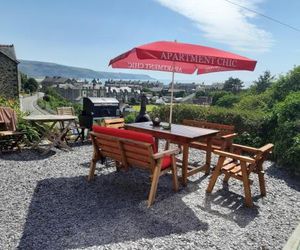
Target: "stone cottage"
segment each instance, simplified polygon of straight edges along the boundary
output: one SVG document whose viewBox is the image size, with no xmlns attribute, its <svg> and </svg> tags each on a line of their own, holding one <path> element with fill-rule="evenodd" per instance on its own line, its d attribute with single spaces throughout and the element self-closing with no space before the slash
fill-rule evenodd
<svg viewBox="0 0 300 250">
<path fill-rule="evenodd" d="M 7 98 L 18 98 L 19 94 L 20 80 L 18 70 L 18 65 L 19 61 L 16 58 L 15 50 L 13 45 L 0 45 L 0 96 L 3 96 Z"/>
</svg>

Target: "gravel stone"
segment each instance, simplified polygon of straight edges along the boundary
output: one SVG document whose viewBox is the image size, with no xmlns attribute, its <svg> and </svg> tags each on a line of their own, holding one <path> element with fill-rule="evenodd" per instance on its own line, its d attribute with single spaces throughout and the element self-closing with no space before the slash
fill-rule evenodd
<svg viewBox="0 0 300 250">
<path fill-rule="evenodd" d="M 177 194 L 172 191 L 171 176 L 161 176 L 154 205 L 147 209 L 147 197 L 150 186 L 149 173 L 135 168 L 127 172 L 116 172 L 113 163 L 109 162 L 104 166 L 98 162 L 95 181 L 89 183 L 86 179 L 92 154 L 92 147 L 89 143 L 83 145 L 74 145 L 72 151 L 66 152 L 55 149 L 45 156 L 41 156 L 38 152 L 31 150 L 0 155 L 0 250 L 21 249 L 39 250 L 56 249 L 281 249 L 300 221 L 300 178 L 290 177 L 287 173 L 270 162 L 265 162 L 267 194 L 265 198 L 260 198 L 257 178 L 253 175 L 252 195 L 254 199 L 254 208 L 248 208 L 243 205 L 243 187 L 241 182 L 230 180 L 227 189 L 223 188 L 221 178 L 217 182 L 213 192 L 207 196 L 205 191 L 210 178 L 200 173 L 190 178 L 187 188 L 181 187 Z M 201 151 L 190 150 L 190 162 L 204 163 L 204 156 Z M 213 165 L 217 159 L 213 157 Z"/>
</svg>

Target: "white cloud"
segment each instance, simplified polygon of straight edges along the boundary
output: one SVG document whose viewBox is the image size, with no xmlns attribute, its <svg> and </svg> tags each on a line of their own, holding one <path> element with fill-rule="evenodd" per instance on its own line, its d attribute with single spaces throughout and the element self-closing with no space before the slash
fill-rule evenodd
<svg viewBox="0 0 300 250">
<path fill-rule="evenodd" d="M 231 4 L 224 0 L 155 0 L 162 5 L 184 16 L 193 21 L 196 26 L 203 32 L 204 37 L 213 41 L 223 43 L 231 46 L 234 50 L 247 51 L 259 51 L 257 52 L 267 51 L 271 48 L 273 41 L 271 33 L 258 27 L 249 21 L 257 17 L 257 14 L 248 11 L 238 6 Z M 263 0 L 233 0 L 233 2 L 251 9 L 257 10 L 258 6 Z"/>
</svg>

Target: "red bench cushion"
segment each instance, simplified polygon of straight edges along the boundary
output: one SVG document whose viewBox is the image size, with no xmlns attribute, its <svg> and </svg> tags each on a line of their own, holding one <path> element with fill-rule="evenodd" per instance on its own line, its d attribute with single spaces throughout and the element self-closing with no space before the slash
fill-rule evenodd
<svg viewBox="0 0 300 250">
<path fill-rule="evenodd" d="M 144 142 L 152 144 L 154 153 L 156 153 L 157 149 L 155 144 L 155 140 L 153 136 L 149 134 L 134 131 L 112 128 L 104 127 L 97 125 L 93 125 L 92 130 L 97 133 L 100 133 L 117 137 L 134 140 L 137 141 Z M 171 156 L 165 156 L 162 161 L 161 170 L 168 168 L 171 164 Z"/>
<path fill-rule="evenodd" d="M 162 171 L 163 170 L 171 166 L 171 156 L 164 156 L 161 167 Z"/>
<path fill-rule="evenodd" d="M 104 127 L 97 125 L 93 125 L 92 130 L 97 133 L 100 133 L 113 136 L 122 138 L 127 139 L 136 140 L 134 141 L 144 142 L 152 144 L 153 150 L 155 154 L 157 151 L 156 145 L 155 144 L 155 140 L 153 136 L 149 134 L 139 132 L 128 130 L 119 129 L 113 128 Z"/>
</svg>

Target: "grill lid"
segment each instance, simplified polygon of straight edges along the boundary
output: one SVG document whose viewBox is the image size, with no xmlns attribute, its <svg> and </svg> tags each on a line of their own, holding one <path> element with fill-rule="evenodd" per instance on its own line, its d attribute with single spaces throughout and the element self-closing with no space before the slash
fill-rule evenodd
<svg viewBox="0 0 300 250">
<path fill-rule="evenodd" d="M 87 97 L 95 106 L 108 105 L 119 105 L 119 101 L 117 99 L 113 98 L 109 98 L 95 97 Z"/>
<path fill-rule="evenodd" d="M 96 97 L 88 97 L 92 103 L 108 104 L 118 104 L 119 102 L 118 100 L 114 98 L 110 98 Z"/>
</svg>

